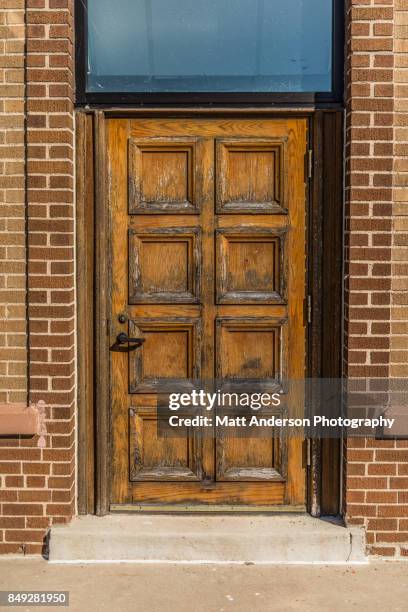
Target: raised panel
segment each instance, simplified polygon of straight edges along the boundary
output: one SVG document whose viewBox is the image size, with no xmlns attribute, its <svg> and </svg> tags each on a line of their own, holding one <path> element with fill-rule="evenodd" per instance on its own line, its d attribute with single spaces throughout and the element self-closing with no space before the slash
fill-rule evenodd
<svg viewBox="0 0 408 612">
<path fill-rule="evenodd" d="M 286 299 L 285 240 L 285 228 L 269 229 L 268 228 L 245 228 L 218 229 L 216 233 L 217 263 L 217 303 L 222 304 L 284 304 Z"/>
<path fill-rule="evenodd" d="M 217 480 L 222 481 L 284 481 L 283 467 L 282 444 L 278 437 L 274 437 L 273 431 L 263 432 L 259 427 L 255 437 L 240 436 L 240 430 L 228 427 L 220 427 L 218 430 L 216 452 L 216 468 Z M 266 416 L 263 411 L 261 416 Z"/>
<path fill-rule="evenodd" d="M 198 189 L 196 177 L 197 151 L 198 138 L 147 138 L 139 140 L 129 139 L 129 214 L 156 214 L 189 213 L 194 214 L 199 212 Z"/>
<path fill-rule="evenodd" d="M 198 303 L 200 299 L 200 283 L 201 251 L 200 230 L 196 228 L 153 228 L 139 232 L 133 229 L 129 230 L 129 304 L 158 303 L 166 304 L 179 303 Z"/>
<path fill-rule="evenodd" d="M 231 318 L 217 319 L 216 324 L 217 343 L 216 360 L 217 377 L 225 384 L 246 384 L 249 392 L 252 384 L 257 386 L 251 390 L 280 388 L 280 384 L 285 377 L 286 372 L 287 332 L 287 319 L 264 318 Z"/>
<path fill-rule="evenodd" d="M 218 213 L 232 213 L 281 214 L 287 212 L 285 200 L 285 151 L 286 139 L 236 138 L 232 139 L 216 139 L 216 208 Z"/>
<path fill-rule="evenodd" d="M 130 481 L 197 481 L 201 479 L 202 473 L 202 440 L 192 428 L 179 428 L 176 436 L 164 436 L 158 434 L 158 425 L 160 417 L 155 408 L 149 407 L 130 408 L 129 415 L 129 447 Z"/>
<path fill-rule="evenodd" d="M 157 392 L 169 390 L 173 385 L 176 391 L 186 388 L 191 388 L 191 379 L 196 380 L 200 377 L 201 363 L 201 323 L 199 319 L 183 318 L 154 318 L 133 320 L 129 322 L 129 333 L 131 337 L 143 337 L 145 341 L 141 348 L 129 354 L 129 389 L 131 393 Z"/>
</svg>

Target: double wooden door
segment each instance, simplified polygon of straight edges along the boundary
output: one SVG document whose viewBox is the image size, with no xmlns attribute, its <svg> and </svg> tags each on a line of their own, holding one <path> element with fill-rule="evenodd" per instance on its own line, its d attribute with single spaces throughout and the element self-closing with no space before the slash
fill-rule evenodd
<svg viewBox="0 0 408 612">
<path fill-rule="evenodd" d="M 218 380 L 225 384 L 244 383 L 271 391 L 279 388 L 283 380 L 305 378 L 305 329 L 304 314 L 306 251 L 305 161 L 307 130 L 306 119 L 145 119 L 109 119 L 107 126 L 108 201 L 110 214 L 111 286 L 110 344 L 114 345 L 120 333 L 145 339 L 142 347 L 130 352 L 111 351 L 111 504 L 202 506 L 206 505 L 305 506 L 305 473 L 301 438 L 281 439 L 271 436 L 236 436 L 233 429 L 218 436 L 202 436 L 193 428 L 186 428 L 183 435 L 168 437 L 158 435 L 156 403 L 162 382 L 170 381 L 182 392 L 191 379 Z M 291 411 L 302 413 L 302 401 Z"/>
</svg>

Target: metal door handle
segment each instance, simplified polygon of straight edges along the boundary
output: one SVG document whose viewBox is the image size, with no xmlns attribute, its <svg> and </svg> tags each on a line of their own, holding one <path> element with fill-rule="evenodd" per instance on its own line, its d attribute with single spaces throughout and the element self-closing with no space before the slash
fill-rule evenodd
<svg viewBox="0 0 408 612">
<path fill-rule="evenodd" d="M 130 352 L 135 350 L 141 347 L 145 340 L 144 338 L 129 338 L 125 332 L 121 332 L 117 337 L 115 342 L 110 349 L 111 351 L 120 352 Z"/>
</svg>

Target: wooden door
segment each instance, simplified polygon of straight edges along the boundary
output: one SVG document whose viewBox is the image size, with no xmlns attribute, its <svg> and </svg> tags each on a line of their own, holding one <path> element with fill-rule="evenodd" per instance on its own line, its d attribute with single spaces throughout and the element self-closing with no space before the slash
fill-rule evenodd
<svg viewBox="0 0 408 612">
<path fill-rule="evenodd" d="M 280 440 L 269 437 L 235 437 L 233 429 L 217 438 L 197 435 L 197 431 L 185 430 L 185 436 L 166 438 L 157 435 L 157 394 L 161 381 L 172 380 L 182 392 L 190 379 L 219 380 L 227 383 L 261 383 L 263 389 L 276 390 L 282 380 L 305 378 L 305 330 L 304 315 L 306 251 L 305 161 L 307 130 L 306 119 L 145 119 L 109 119 L 107 127 L 108 188 L 111 252 L 111 298 L 110 341 L 113 345 L 119 332 L 145 339 L 142 347 L 132 352 L 111 352 L 111 504 L 198 506 L 215 504 L 305 508 L 305 470 L 303 464 L 303 441 L 299 438 Z M 300 416 L 304 407 L 301 398 L 289 408 Z"/>
</svg>

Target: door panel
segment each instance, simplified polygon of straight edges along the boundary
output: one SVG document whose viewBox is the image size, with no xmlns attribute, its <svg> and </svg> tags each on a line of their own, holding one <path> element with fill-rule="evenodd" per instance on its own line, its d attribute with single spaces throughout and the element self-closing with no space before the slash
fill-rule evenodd
<svg viewBox="0 0 408 612">
<path fill-rule="evenodd" d="M 141 348 L 129 354 L 129 393 L 148 393 L 155 392 L 162 383 L 171 382 L 179 389 L 187 390 L 192 388 L 189 380 L 200 380 L 201 364 L 201 323 L 200 318 L 164 317 L 147 319 L 139 318 L 129 321 L 129 337 L 142 337 L 146 341 Z"/>
<path fill-rule="evenodd" d="M 199 212 L 200 200 L 198 192 L 201 163 L 197 151 L 198 138 L 175 138 L 129 139 L 129 214 L 170 214 L 180 212 L 193 214 Z"/>
<path fill-rule="evenodd" d="M 213 504 L 293 506 L 302 507 L 305 502 L 305 473 L 302 461 L 302 439 L 278 439 L 268 434 L 242 438 L 233 428 L 220 429 L 217 436 L 201 436 L 198 429 L 184 428 L 177 437 L 163 438 L 157 433 L 161 415 L 156 408 L 162 383 L 170 383 L 178 393 L 192 389 L 191 379 L 216 380 L 224 387 L 244 385 L 248 390 L 277 391 L 286 379 L 303 379 L 305 372 L 305 332 L 303 313 L 305 293 L 306 241 L 304 156 L 306 149 L 306 119 L 255 120 L 199 119 L 111 119 L 107 128 L 111 238 L 111 345 L 124 330 L 131 337 L 143 337 L 144 345 L 132 353 L 111 353 L 112 476 L 112 504 Z M 289 409 L 294 416 L 303 416 L 303 399 L 287 393 L 283 408 L 273 409 L 277 415 Z"/>
<path fill-rule="evenodd" d="M 130 477 L 131 482 L 142 481 L 200 481 L 202 477 L 202 442 L 199 436 L 186 430 L 178 437 L 159 437 L 157 431 L 157 410 L 152 407 L 139 407 L 130 411 L 130 421 L 129 425 L 130 435 L 129 451 Z"/>
<path fill-rule="evenodd" d="M 216 452 L 217 468 L 216 475 L 217 481 L 269 481 L 284 482 L 285 478 L 282 472 L 281 460 L 282 456 L 282 451 L 279 439 L 271 436 L 265 431 L 265 437 L 245 438 L 239 436 L 239 431 L 221 429 L 220 434 L 217 439 L 217 447 Z"/>
<path fill-rule="evenodd" d="M 216 318 L 216 339 L 217 343 L 216 360 L 216 378 L 225 383 L 247 384 L 248 388 L 256 384 L 255 390 L 261 387 L 263 391 L 280 391 L 281 383 L 286 376 L 287 328 L 287 319 L 278 319 L 262 317 L 256 318 L 229 318 Z"/>
<path fill-rule="evenodd" d="M 286 229 L 280 228 L 272 229 L 252 226 L 244 230 L 237 228 L 220 229 L 216 230 L 216 254 L 217 304 L 227 304 L 285 303 L 285 280 L 284 265 L 286 261 L 284 254 L 284 240 Z"/>
<path fill-rule="evenodd" d="M 201 249 L 200 228 L 170 227 L 168 228 L 148 228 L 141 232 L 134 229 L 129 229 L 129 304 L 136 304 L 143 303 L 147 304 L 158 303 L 168 304 L 181 303 L 200 303 Z"/>
<path fill-rule="evenodd" d="M 262 214 L 284 213 L 284 183 L 285 155 L 287 151 L 286 139 L 276 140 L 241 138 L 233 139 L 216 139 L 216 156 L 217 174 L 216 179 L 217 201 L 217 213 L 242 213 Z"/>
</svg>

